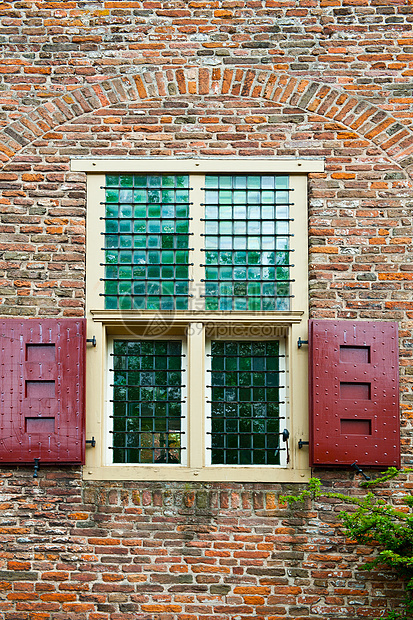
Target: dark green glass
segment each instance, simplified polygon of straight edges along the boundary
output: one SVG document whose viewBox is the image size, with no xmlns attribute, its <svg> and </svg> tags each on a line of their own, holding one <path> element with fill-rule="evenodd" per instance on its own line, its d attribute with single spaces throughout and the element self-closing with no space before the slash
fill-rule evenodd
<svg viewBox="0 0 413 620">
<path fill-rule="evenodd" d="M 278 388 L 280 368 L 279 363 L 279 341 L 212 341 L 211 346 L 211 394 L 212 464 L 235 465 L 247 464 L 256 465 L 276 465 L 280 463 L 279 450 L 279 392 Z"/>
<path fill-rule="evenodd" d="M 177 341 L 124 341 L 118 340 L 114 342 L 113 361 L 113 463 L 179 463 L 181 459 L 181 344 Z M 175 369 L 165 371 L 172 359 Z"/>
</svg>

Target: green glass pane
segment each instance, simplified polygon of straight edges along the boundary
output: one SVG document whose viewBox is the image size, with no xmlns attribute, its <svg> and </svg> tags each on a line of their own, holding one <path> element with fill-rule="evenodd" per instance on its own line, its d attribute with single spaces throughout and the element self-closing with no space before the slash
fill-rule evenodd
<svg viewBox="0 0 413 620">
<path fill-rule="evenodd" d="M 148 210 L 148 217 L 153 218 L 160 218 L 161 212 L 161 208 L 160 204 L 149 204 L 147 208 Z M 157 201 L 153 200 L 153 196 L 150 196 L 150 202 L 155 203 L 160 201 Z M 160 231 L 160 222 L 155 223 L 159 226 L 158 227 Z M 152 222 L 150 222 L 151 225 L 155 224 Z M 153 192 L 150 193 L 153 194 Z"/>
<path fill-rule="evenodd" d="M 189 201 L 189 194 L 187 190 L 176 190 L 175 195 L 176 204 L 177 203 L 188 203 Z"/>
<path fill-rule="evenodd" d="M 186 266 L 181 266 L 177 265 L 175 269 L 175 277 L 179 279 L 188 279 L 188 267 Z M 174 276 L 169 276 L 172 277 Z"/>
<path fill-rule="evenodd" d="M 144 175 L 134 175 L 134 186 L 137 187 L 145 187 L 147 184 L 147 177 Z"/>
<path fill-rule="evenodd" d="M 264 189 L 273 189 L 275 186 L 275 177 L 273 176 L 269 176 L 265 175 L 261 177 L 261 187 Z"/>
<path fill-rule="evenodd" d="M 115 282 L 111 281 L 106 281 L 105 284 L 105 294 L 108 295 L 112 296 L 117 295 L 118 289 L 118 283 L 116 280 Z"/>
<path fill-rule="evenodd" d="M 176 208 L 176 217 L 181 218 L 187 218 L 189 215 L 189 207 L 186 205 L 181 205 L 177 204 L 175 210 Z"/>
<path fill-rule="evenodd" d="M 174 239 L 173 235 L 162 235 L 161 247 L 164 249 L 172 249 L 174 245 Z"/>
<path fill-rule="evenodd" d="M 131 220 L 121 220 L 119 223 L 119 232 L 122 234 L 128 233 L 132 233 L 133 232 L 132 228 L 132 224 Z M 116 225 L 118 224 L 116 221 Z"/>
<path fill-rule="evenodd" d="M 245 176 L 238 176 L 238 175 L 233 178 L 233 187 L 237 189 L 242 189 L 247 187 L 247 177 Z"/>
<path fill-rule="evenodd" d="M 248 176 L 247 179 L 247 185 L 248 189 L 253 189 L 260 188 L 261 182 L 261 177 L 259 176 Z"/>
<path fill-rule="evenodd" d="M 147 182 L 149 187 L 153 187 L 157 188 L 161 187 L 161 177 L 158 175 L 148 175 L 147 178 Z"/>
<path fill-rule="evenodd" d="M 161 177 L 161 181 L 162 187 L 172 187 L 172 189 L 175 185 L 175 177 L 170 175 L 164 175 Z"/>
<path fill-rule="evenodd" d="M 176 251 L 175 254 L 175 260 L 176 264 L 187 264 L 188 262 L 188 252 L 186 251 Z M 173 256 L 173 252 L 170 252 L 169 254 Z M 164 261 L 167 262 L 169 261 Z"/>
<path fill-rule="evenodd" d="M 188 283 L 186 282 L 176 282 L 175 285 L 175 294 L 180 295 L 188 295 Z"/>
<path fill-rule="evenodd" d="M 130 204 L 121 204 L 119 207 L 119 217 L 124 218 L 131 218 L 133 214 L 133 206 Z"/>
<path fill-rule="evenodd" d="M 133 191 L 131 190 L 126 190 L 124 189 L 119 191 L 119 201 L 122 203 L 131 203 L 133 200 Z"/>
<path fill-rule="evenodd" d="M 107 202 L 106 207 L 106 217 L 118 217 L 118 205 L 112 204 L 108 204 Z"/>
<path fill-rule="evenodd" d="M 132 303 L 130 295 L 125 292 L 125 294 L 120 297 L 119 298 L 119 309 L 124 309 L 124 310 L 133 308 L 132 307 Z"/>
<path fill-rule="evenodd" d="M 288 189 L 289 185 L 289 177 L 287 176 L 277 175 L 276 178 L 276 188 L 279 189 Z"/>
<path fill-rule="evenodd" d="M 175 202 L 175 192 L 172 190 L 162 190 L 161 195 L 162 204 L 163 203 L 171 203 Z"/>
<path fill-rule="evenodd" d="M 124 263 L 128 264 L 132 263 L 132 252 L 127 250 L 121 250 L 119 253 L 119 262 L 120 264 Z"/>
<path fill-rule="evenodd" d="M 137 190 L 135 189 L 133 193 L 133 199 L 134 203 L 142 203 L 140 208 L 144 210 L 139 212 L 144 214 L 142 215 L 145 216 L 146 212 L 146 206 L 147 198 L 147 191 L 142 189 L 143 190 Z M 135 214 L 136 212 L 136 206 L 135 208 Z"/>
<path fill-rule="evenodd" d="M 132 187 L 133 185 L 133 175 L 121 175 L 120 177 L 120 181 L 119 183 L 121 187 Z"/>
<path fill-rule="evenodd" d="M 174 220 L 164 219 L 159 223 L 160 227 L 160 231 L 161 230 L 163 234 L 173 234 L 175 231 Z"/>
<path fill-rule="evenodd" d="M 127 266 L 121 266 L 118 271 L 118 275 L 120 279 L 131 279 L 132 277 L 132 269 L 130 266 L 126 267 Z"/>
<path fill-rule="evenodd" d="M 109 278 L 117 278 L 118 276 L 118 267 L 116 266 L 106 265 L 106 277 Z"/>
<path fill-rule="evenodd" d="M 106 192 L 106 203 L 115 202 L 119 202 L 119 191 L 117 190 L 107 189 Z"/>
<path fill-rule="evenodd" d="M 185 175 L 181 175 L 183 176 L 176 176 L 176 187 L 179 188 L 188 188 L 189 186 L 189 176 Z"/>
<path fill-rule="evenodd" d="M 119 238 L 119 247 L 122 248 L 128 248 L 132 247 L 132 237 L 129 235 L 121 235 Z M 119 255 L 121 261 L 123 255 L 124 257 L 125 253 L 126 252 L 120 252 Z M 127 251 L 126 254 L 130 254 Z"/>
<path fill-rule="evenodd" d="M 148 278 L 159 279 L 160 277 L 160 270 L 161 272 L 160 266 L 156 265 L 149 265 L 147 268 L 147 276 Z"/>
<path fill-rule="evenodd" d="M 106 186 L 118 186 L 119 182 L 119 176 L 117 175 L 106 175 Z"/>
<path fill-rule="evenodd" d="M 205 187 L 209 188 L 210 187 L 218 187 L 218 176 L 212 175 L 206 175 L 205 178 Z"/>
<path fill-rule="evenodd" d="M 106 233 L 117 233 L 118 231 L 118 221 L 110 221 L 110 220 L 106 222 Z"/>
<path fill-rule="evenodd" d="M 160 252 L 151 250 L 147 254 L 148 265 L 149 264 L 154 264 L 159 265 L 161 262 L 161 254 Z"/>
</svg>

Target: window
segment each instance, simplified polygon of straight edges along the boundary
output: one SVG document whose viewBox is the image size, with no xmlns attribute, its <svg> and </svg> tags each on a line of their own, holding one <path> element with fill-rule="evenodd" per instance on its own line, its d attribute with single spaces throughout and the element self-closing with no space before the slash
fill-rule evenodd
<svg viewBox="0 0 413 620">
<path fill-rule="evenodd" d="M 88 349 L 88 378 L 87 435 L 96 437 L 96 448 L 88 448 L 85 475 L 86 479 L 119 478 L 224 480 L 301 480 L 308 475 L 308 455 L 297 449 L 298 439 L 307 439 L 306 352 L 297 349 L 298 337 L 307 338 L 307 256 L 306 173 L 323 169 L 320 161 L 233 160 L 230 170 L 226 160 L 188 160 L 72 161 L 72 169 L 88 171 L 87 310 L 89 337 L 96 337 L 97 346 Z"/>
</svg>

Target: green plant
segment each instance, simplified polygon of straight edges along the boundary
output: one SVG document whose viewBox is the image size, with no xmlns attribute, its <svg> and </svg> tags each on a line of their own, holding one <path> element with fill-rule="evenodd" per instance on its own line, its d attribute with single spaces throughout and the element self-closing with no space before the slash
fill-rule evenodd
<svg viewBox="0 0 413 620">
<path fill-rule="evenodd" d="M 339 517 L 344 526 L 344 531 L 347 536 L 361 544 L 376 544 L 379 551 L 372 561 L 363 565 L 364 569 L 371 570 L 380 565 L 385 565 L 393 568 L 406 583 L 407 596 L 400 611 L 389 612 L 387 616 L 388 620 L 413 620 L 413 493 L 404 488 L 406 494 L 403 499 L 404 508 L 396 508 L 388 501 L 380 497 L 375 493 L 369 490 L 363 497 L 323 491 L 321 487 L 321 480 L 312 477 L 307 488 L 298 495 L 289 495 L 280 497 L 281 501 L 293 505 L 306 499 L 315 500 L 319 498 L 335 498 L 354 508 L 339 513 Z M 412 471 L 412 469 L 406 469 L 399 471 L 395 468 L 389 468 L 382 476 L 371 481 L 361 483 L 361 486 L 371 488 Z"/>
</svg>

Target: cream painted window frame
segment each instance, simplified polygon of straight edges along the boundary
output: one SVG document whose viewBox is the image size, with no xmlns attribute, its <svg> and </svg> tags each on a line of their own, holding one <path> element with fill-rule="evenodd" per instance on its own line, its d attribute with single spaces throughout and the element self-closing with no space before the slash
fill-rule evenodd
<svg viewBox="0 0 413 620">
<path fill-rule="evenodd" d="M 324 172 L 324 162 L 320 159 L 232 159 L 188 159 L 120 159 L 72 160 L 71 170 L 87 172 L 86 311 L 88 338 L 96 337 L 96 347 L 88 346 L 86 381 L 86 431 L 88 439 L 95 438 L 96 447 L 87 446 L 83 478 L 89 480 L 147 480 L 263 482 L 302 482 L 309 479 L 311 472 L 308 463 L 308 449 L 298 449 L 298 441 L 308 439 L 308 377 L 306 348 L 297 348 L 298 339 L 306 340 L 308 327 L 307 190 L 307 173 Z M 145 326 L 159 317 L 159 312 L 104 310 L 103 290 L 103 268 L 101 204 L 105 199 L 104 189 L 106 173 L 129 173 L 190 174 L 191 202 L 202 202 L 200 191 L 204 174 L 211 173 L 288 174 L 293 191 L 295 216 L 291 224 L 294 250 L 294 265 L 291 269 L 293 298 L 291 311 L 285 312 L 276 311 L 252 314 L 245 312 L 207 312 L 193 309 L 162 313 L 162 320 L 180 334 L 186 331 L 188 374 L 187 384 L 188 434 L 187 465 L 108 464 L 107 453 L 108 437 L 107 396 L 108 344 L 111 338 L 126 336 L 145 330 Z M 205 413 L 206 389 L 205 345 L 211 325 L 222 330 L 253 328 L 258 336 L 268 334 L 285 339 L 289 444 L 289 462 L 279 466 L 207 466 L 205 457 L 206 417 Z M 195 271 L 201 262 L 199 248 L 193 259 Z"/>
</svg>

